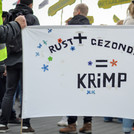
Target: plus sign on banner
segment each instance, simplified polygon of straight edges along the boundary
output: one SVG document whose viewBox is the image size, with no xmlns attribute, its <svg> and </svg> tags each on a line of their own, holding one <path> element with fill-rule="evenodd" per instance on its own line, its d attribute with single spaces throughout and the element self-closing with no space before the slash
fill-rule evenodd
<svg viewBox="0 0 134 134">
<path fill-rule="evenodd" d="M 64 116 L 68 115 L 87 116 L 106 116 L 119 117 L 134 118 L 134 111 L 131 105 L 134 100 L 134 52 L 133 44 L 134 40 L 133 36 L 129 36 L 134 34 L 134 27 L 130 26 L 67 26 L 49 26 L 47 27 L 43 26 L 33 27 L 26 27 L 22 32 L 23 42 L 23 83 L 24 90 L 23 97 L 23 107 L 22 114 L 23 118 L 49 116 Z"/>
</svg>

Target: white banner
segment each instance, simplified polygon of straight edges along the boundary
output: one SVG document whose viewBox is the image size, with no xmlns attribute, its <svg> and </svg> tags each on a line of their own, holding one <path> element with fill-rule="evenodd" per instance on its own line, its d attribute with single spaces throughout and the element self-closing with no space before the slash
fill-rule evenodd
<svg viewBox="0 0 134 134">
<path fill-rule="evenodd" d="M 134 108 L 132 107 L 134 100 L 134 31 L 134 27 L 130 26 L 48 26 L 40 26 L 36 27 L 28 27 L 24 29 L 22 33 L 23 37 L 23 91 L 23 109 L 22 114 L 23 118 L 33 117 L 54 116 L 64 116 L 68 115 L 87 116 L 104 116 L 119 117 L 134 118 Z"/>
</svg>

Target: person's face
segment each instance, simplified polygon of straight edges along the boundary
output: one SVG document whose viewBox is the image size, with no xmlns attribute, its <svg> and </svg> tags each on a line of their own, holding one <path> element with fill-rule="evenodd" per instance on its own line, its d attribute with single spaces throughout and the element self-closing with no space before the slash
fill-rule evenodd
<svg viewBox="0 0 134 134">
<path fill-rule="evenodd" d="M 4 23 L 6 17 L 2 17 Z"/>
<path fill-rule="evenodd" d="M 27 5 L 32 9 L 33 7 L 33 3 L 29 4 L 31 5 Z"/>
</svg>

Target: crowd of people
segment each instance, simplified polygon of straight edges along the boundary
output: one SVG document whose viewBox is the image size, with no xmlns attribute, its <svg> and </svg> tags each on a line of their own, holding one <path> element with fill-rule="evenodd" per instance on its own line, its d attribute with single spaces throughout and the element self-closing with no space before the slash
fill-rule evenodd
<svg viewBox="0 0 134 134">
<path fill-rule="evenodd" d="M 32 6 L 33 8 L 33 0 L 20 0 L 20 3 L 16 5 L 15 9 L 8 10 L 10 11 L 8 12 L 3 12 L 3 25 L 0 26 L 0 43 L 5 43 L 7 48 L 8 58 L 5 60 L 0 62 L 0 107 L 1 111 L 0 122 L 0 133 L 2 132 L 6 132 L 8 129 L 8 123 L 15 123 L 20 124 L 20 119 L 16 117 L 16 113 L 13 107 L 13 106 L 15 102 L 15 97 L 19 90 L 20 96 L 22 96 L 21 92 L 23 88 L 22 79 L 22 63 L 22 46 L 21 29 L 25 28 L 26 26 L 35 25 L 39 25 L 39 21 L 38 19 L 33 13 Z M 77 4 L 75 8 L 74 7 L 73 17 L 69 18 L 66 22 L 67 25 L 90 25 L 90 23 L 87 17 L 86 17 L 88 13 L 88 7 L 86 4 L 80 3 L 82 4 Z M 60 126 L 64 126 L 66 127 L 60 129 L 59 132 L 68 134 L 71 133 L 77 133 L 77 116 L 73 116 L 67 115 L 68 116 L 62 118 L 62 120 L 57 124 Z M 127 15 L 126 19 L 122 20 L 121 20 L 116 24 L 119 25 L 134 25 L 134 0 L 132 0 L 129 6 L 127 11 Z M 88 134 L 92 133 L 92 117 L 83 116 L 83 124 L 82 128 L 79 129 L 79 132 Z M 133 120 L 124 118 L 122 119 L 118 118 L 118 121 L 123 124 L 123 130 L 124 134 L 130 134 L 132 130 L 133 122 Z M 30 119 L 29 118 L 27 119 L 23 119 L 23 123 L 22 132 L 25 133 L 34 133 L 35 130 L 31 127 Z M 113 117 L 104 117 L 104 121 L 107 122 L 111 122 L 113 119 Z M 21 107 L 20 109 L 20 113 L 19 117 L 21 118 Z M 1 44 L 0 45 L 0 50 L 2 49 Z"/>
</svg>

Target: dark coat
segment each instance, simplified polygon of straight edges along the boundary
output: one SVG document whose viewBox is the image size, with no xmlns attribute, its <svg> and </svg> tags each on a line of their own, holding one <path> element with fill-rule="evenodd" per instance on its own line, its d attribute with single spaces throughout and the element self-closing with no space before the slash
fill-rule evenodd
<svg viewBox="0 0 134 134">
<path fill-rule="evenodd" d="M 20 25 L 16 22 L 14 21 L 12 22 L 11 22 L 6 25 L 1 25 L 0 28 L 0 43 L 8 43 L 15 39 L 18 34 L 20 33 L 21 29 Z M 1 76 L 3 72 L 4 74 L 5 69 L 5 65 L 4 62 L 0 62 L 0 76 Z"/>
<path fill-rule="evenodd" d="M 39 23 L 38 18 L 34 15 L 33 14 L 33 10 L 26 5 L 22 4 L 18 4 L 15 9 L 11 9 L 9 12 L 9 13 L 16 14 L 20 14 L 20 13 L 25 16 L 27 23 L 28 26 L 35 25 L 39 25 Z M 22 63 L 22 41 L 21 32 L 16 38 L 16 39 L 12 41 L 9 45 L 13 45 L 12 44 L 20 47 L 19 48 L 19 49 L 16 50 L 20 50 L 16 53 L 8 54 L 8 58 L 5 60 L 5 64 L 8 66 L 12 66 L 18 63 Z M 8 47 L 8 44 L 7 45 Z"/>
<path fill-rule="evenodd" d="M 90 24 L 88 18 L 84 17 L 86 16 L 81 15 L 77 15 L 73 17 L 68 23 L 68 25 L 89 25 Z"/>
<path fill-rule="evenodd" d="M 33 14 L 33 10 L 26 5 L 22 4 L 18 4 L 15 9 L 11 9 L 9 12 L 9 13 L 16 14 L 20 14 L 20 13 L 26 17 L 27 24 L 28 26 L 33 25 L 39 25 L 39 23 L 38 18 L 34 15 Z"/>
<path fill-rule="evenodd" d="M 0 28 L 0 43 L 8 43 L 15 39 L 18 35 L 20 33 L 21 29 L 18 23 L 16 22 L 11 22 L 6 25 L 1 25 Z"/>
</svg>

